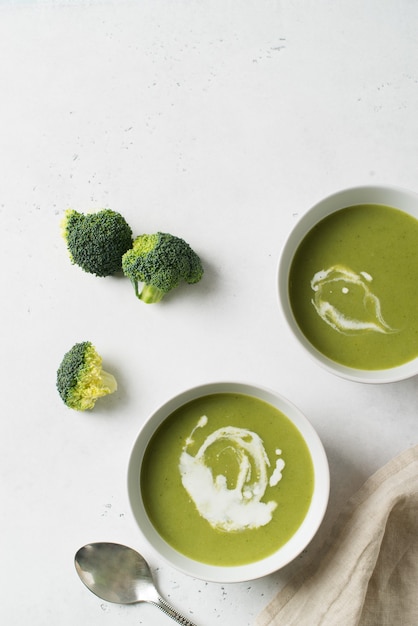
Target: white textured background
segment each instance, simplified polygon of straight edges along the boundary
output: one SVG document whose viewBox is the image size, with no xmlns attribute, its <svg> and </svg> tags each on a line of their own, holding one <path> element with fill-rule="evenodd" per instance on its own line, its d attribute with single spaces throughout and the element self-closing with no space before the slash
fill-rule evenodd
<svg viewBox="0 0 418 626">
<path fill-rule="evenodd" d="M 229 379 L 250 381 L 276 389 L 303 410 L 320 434 L 330 459 L 331 493 L 329 511 L 314 545 L 326 533 L 346 499 L 382 464 L 417 441 L 417 379 L 384 386 L 367 386 L 334 378 L 309 360 L 288 333 L 276 300 L 276 272 L 280 250 L 296 219 L 322 197 L 347 186 L 384 183 L 418 190 L 418 4 L 413 0 L 386 2 L 379 0 L 180 0 L 38 2 L 0 1 L 0 254 L 2 283 L 0 308 L 1 370 L 0 420 L 0 622 L 8 626 L 171 624 L 171 620 L 150 606 L 122 607 L 100 601 L 80 584 L 72 564 L 75 551 L 88 541 L 109 540 L 130 544 L 149 557 L 162 595 L 200 626 L 249 626 L 299 562 L 267 578 L 243 584 L 218 585 L 190 579 L 165 566 L 141 545 L 126 496 L 126 468 L 131 447 L 146 416 L 171 395 L 200 382 Z M 199 285 L 180 288 L 159 305 L 148 306 L 136 300 L 128 280 L 116 278 L 97 279 L 69 263 L 59 229 L 62 214 L 68 206 L 82 211 L 106 207 L 122 212 L 136 233 L 164 230 L 185 238 L 202 257 L 207 272 Z M 55 372 L 64 352 L 75 342 L 87 339 L 96 344 L 107 366 L 119 379 L 119 391 L 87 414 L 72 412 L 63 405 L 55 390 Z"/>
</svg>

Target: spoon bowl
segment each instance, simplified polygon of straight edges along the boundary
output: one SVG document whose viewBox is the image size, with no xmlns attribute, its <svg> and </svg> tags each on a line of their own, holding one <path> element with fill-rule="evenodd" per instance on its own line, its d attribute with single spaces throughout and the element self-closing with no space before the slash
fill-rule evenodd
<svg viewBox="0 0 418 626">
<path fill-rule="evenodd" d="M 123 604 L 131 604 L 145 602 L 152 604 L 157 607 L 178 623 L 184 626 L 195 626 L 192 622 L 182 615 L 161 598 L 154 584 L 149 566 L 143 557 L 137 552 L 131 548 L 120 544 L 104 542 L 97 542 L 88 544 L 79 549 L 75 556 L 75 568 L 80 578 L 89 590 L 102 599 L 109 602 Z"/>
</svg>

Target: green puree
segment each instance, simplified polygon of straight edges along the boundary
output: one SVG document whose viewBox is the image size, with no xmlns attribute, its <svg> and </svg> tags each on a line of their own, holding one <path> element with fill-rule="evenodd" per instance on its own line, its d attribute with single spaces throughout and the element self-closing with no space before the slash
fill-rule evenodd
<svg viewBox="0 0 418 626">
<path fill-rule="evenodd" d="M 144 505 L 151 521 L 161 536 L 173 547 L 190 558 L 213 565 L 233 566 L 257 561 L 271 554 L 288 541 L 303 521 L 311 502 L 314 480 L 313 466 L 309 450 L 299 431 L 283 413 L 264 401 L 244 394 L 220 393 L 202 397 L 184 405 L 167 418 L 155 433 L 148 446 L 143 459 L 140 481 Z M 260 437 L 270 463 L 267 467 L 267 479 L 273 474 L 278 458 L 283 459 L 285 466 L 281 469 L 282 477 L 274 487 L 268 483 L 261 501 L 265 503 L 273 501 L 278 504 L 271 515 L 271 521 L 260 527 L 240 530 L 224 530 L 214 527 L 199 513 L 195 503 L 183 485 L 179 467 L 179 461 L 185 446 L 191 457 L 195 456 L 209 435 L 223 427 L 234 427 L 251 431 Z M 219 473 L 225 476 L 228 489 L 236 487 L 242 451 L 231 441 L 219 439 L 206 448 L 205 461 L 215 478 Z M 257 476 L 257 467 L 249 454 L 252 481 Z M 208 417 L 207 424 L 193 431 L 202 416 Z"/>
<path fill-rule="evenodd" d="M 384 369 L 402 364 L 418 357 L 418 220 L 399 209 L 378 205 L 362 205 L 342 209 L 326 217 L 309 232 L 297 250 L 289 275 L 289 291 L 292 308 L 298 325 L 309 341 L 322 353 L 335 361 L 350 367 L 369 370 Z M 337 331 L 331 323 L 342 312 L 346 327 Z M 316 292 L 310 282 L 317 273 L 326 271 L 333 267 L 324 280 L 316 280 Z M 317 312 L 319 307 L 328 317 L 328 322 Z"/>
</svg>

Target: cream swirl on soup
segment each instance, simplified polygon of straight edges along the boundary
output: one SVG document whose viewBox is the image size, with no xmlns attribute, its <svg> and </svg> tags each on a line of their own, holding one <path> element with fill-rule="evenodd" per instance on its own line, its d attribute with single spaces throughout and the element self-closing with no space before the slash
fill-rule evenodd
<svg viewBox="0 0 418 626">
<path fill-rule="evenodd" d="M 322 320 L 339 332 L 345 334 L 350 334 L 368 331 L 383 333 L 392 333 L 397 331 L 389 326 L 384 319 L 381 310 L 381 304 L 379 299 L 372 291 L 369 286 L 373 279 L 371 275 L 364 271 L 357 273 L 342 265 L 335 265 L 325 270 L 321 270 L 315 273 L 311 281 L 311 287 L 314 292 L 312 303 Z M 345 296 L 344 300 L 340 299 L 341 293 Z"/>
<path fill-rule="evenodd" d="M 205 427 L 208 423 L 208 417 L 202 416 L 186 441 L 180 457 L 179 468 L 183 485 L 196 507 L 200 515 L 207 520 L 212 527 L 224 531 L 236 531 L 263 526 L 270 522 L 278 503 L 273 500 L 266 502 L 261 501 L 268 485 L 275 486 L 281 480 L 285 462 L 280 456 L 282 450 L 276 449 L 277 458 L 274 469 L 268 478 L 268 469 L 271 465 L 261 438 L 255 433 L 247 429 L 227 426 L 218 429 L 207 436 L 195 455 L 190 454 L 188 449 L 194 442 L 193 436 L 196 429 Z M 224 457 L 224 463 L 220 463 L 221 472 L 215 475 L 209 461 L 210 450 L 217 446 L 215 454 L 217 459 Z M 228 468 L 232 465 L 234 469 L 232 479 Z"/>
</svg>

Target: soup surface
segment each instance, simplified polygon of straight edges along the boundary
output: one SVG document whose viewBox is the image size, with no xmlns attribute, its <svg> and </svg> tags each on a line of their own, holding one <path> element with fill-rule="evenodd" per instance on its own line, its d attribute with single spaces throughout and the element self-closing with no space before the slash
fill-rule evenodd
<svg viewBox="0 0 418 626">
<path fill-rule="evenodd" d="M 188 557 L 208 564 L 230 566 L 254 562 L 271 554 L 290 539 L 302 522 L 307 512 L 313 494 L 314 474 L 310 452 L 300 432 L 284 414 L 271 405 L 257 398 L 243 394 L 219 393 L 201 397 L 182 406 L 164 421 L 149 443 L 142 463 L 140 481 L 142 496 L 149 518 L 160 535 L 173 547 Z"/>
<path fill-rule="evenodd" d="M 295 319 L 308 340 L 322 353 L 335 361 L 350 367 L 368 370 L 384 369 L 400 365 L 418 357 L 418 220 L 402 211 L 379 205 L 361 205 L 342 209 L 326 217 L 313 228 L 304 239 L 296 252 L 289 274 L 289 295 Z"/>
</svg>

